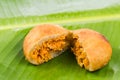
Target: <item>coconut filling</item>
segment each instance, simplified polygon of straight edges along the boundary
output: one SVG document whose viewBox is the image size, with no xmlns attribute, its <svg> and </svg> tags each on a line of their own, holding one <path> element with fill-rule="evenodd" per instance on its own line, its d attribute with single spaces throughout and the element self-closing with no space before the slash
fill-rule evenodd
<svg viewBox="0 0 120 80">
<path fill-rule="evenodd" d="M 39 64 L 45 62 L 46 62 L 52 58 L 56 57 L 57 56 L 63 51 L 68 48 L 69 44 L 69 41 L 68 43 L 69 40 L 68 41 L 66 35 L 61 35 L 63 36 L 56 37 L 58 38 L 50 39 L 44 42 L 40 45 L 37 45 L 34 49 L 30 55 L 31 59 L 36 62 L 38 63 L 36 64 Z"/>
<path fill-rule="evenodd" d="M 83 47 L 82 46 L 82 45 L 77 38 L 73 38 L 73 46 L 72 50 L 74 53 L 76 57 L 78 64 L 82 67 L 86 67 L 84 68 L 88 69 L 89 62 L 87 56 L 86 57 L 86 52 L 85 52 Z"/>
</svg>

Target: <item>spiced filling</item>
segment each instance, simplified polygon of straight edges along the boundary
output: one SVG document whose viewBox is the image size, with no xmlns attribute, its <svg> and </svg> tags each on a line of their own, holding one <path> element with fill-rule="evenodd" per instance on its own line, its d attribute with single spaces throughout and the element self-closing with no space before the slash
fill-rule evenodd
<svg viewBox="0 0 120 80">
<path fill-rule="evenodd" d="M 40 45 L 37 45 L 34 49 L 30 55 L 32 60 L 36 61 L 38 64 L 41 63 L 46 62 L 51 59 L 61 54 L 61 52 L 68 48 L 69 44 L 69 37 L 68 39 L 67 35 L 63 35 L 56 38 L 52 39 L 50 39 L 44 42 Z"/>
<path fill-rule="evenodd" d="M 85 67 L 86 68 L 89 64 L 88 57 L 87 59 L 86 52 L 85 53 L 84 49 L 82 45 L 82 43 L 80 43 L 77 36 L 75 37 L 73 37 L 73 43 L 72 47 L 73 45 L 72 50 L 73 51 L 76 57 L 78 63 L 81 67 Z"/>
</svg>

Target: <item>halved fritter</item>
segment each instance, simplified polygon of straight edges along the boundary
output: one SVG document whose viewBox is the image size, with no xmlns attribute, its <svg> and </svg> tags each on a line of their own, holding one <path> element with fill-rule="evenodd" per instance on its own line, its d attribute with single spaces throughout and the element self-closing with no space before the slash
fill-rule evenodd
<svg viewBox="0 0 120 80">
<path fill-rule="evenodd" d="M 71 32 L 70 32 L 67 30 L 57 25 L 49 24 L 42 24 L 44 25 L 40 25 L 36 27 L 35 27 L 29 32 L 25 38 L 23 46 L 25 56 L 28 61 L 32 63 L 37 65 L 42 63 L 45 62 L 46 62 L 55 57 L 59 55 L 64 51 L 69 48 L 70 44 L 70 38 Z"/>
<path fill-rule="evenodd" d="M 81 30 L 77 30 L 73 31 L 73 45 L 72 50 L 74 53 L 76 57 L 77 61 L 80 66 L 85 68 L 86 69 L 90 71 L 94 71 L 99 69 L 106 65 L 110 59 L 112 54 L 112 49 L 109 43 L 105 37 L 101 34 L 95 31 L 88 29 L 79 29 Z"/>
</svg>

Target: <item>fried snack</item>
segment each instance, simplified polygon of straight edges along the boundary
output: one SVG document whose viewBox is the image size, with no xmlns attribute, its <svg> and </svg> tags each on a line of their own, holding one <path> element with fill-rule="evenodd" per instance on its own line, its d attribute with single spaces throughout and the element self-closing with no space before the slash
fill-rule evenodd
<svg viewBox="0 0 120 80">
<path fill-rule="evenodd" d="M 29 32 L 25 38 L 23 45 L 24 54 L 27 60 L 31 63 L 36 65 L 46 62 L 59 55 L 64 51 L 71 45 L 69 43 L 70 37 L 68 36 L 72 34 L 67 30 L 57 25 L 49 24 L 42 24 L 44 25 L 40 25 L 36 27 L 35 27 Z"/>
<path fill-rule="evenodd" d="M 112 54 L 112 49 L 109 43 L 105 37 L 101 34 L 95 31 L 88 29 L 79 29 L 81 30 L 77 30 L 73 31 L 73 44 L 72 51 L 73 51 L 75 56 L 76 56 L 77 61 L 80 66 L 85 68 L 86 69 L 90 71 L 94 71 L 99 69 L 106 65 L 110 59 Z"/>
</svg>

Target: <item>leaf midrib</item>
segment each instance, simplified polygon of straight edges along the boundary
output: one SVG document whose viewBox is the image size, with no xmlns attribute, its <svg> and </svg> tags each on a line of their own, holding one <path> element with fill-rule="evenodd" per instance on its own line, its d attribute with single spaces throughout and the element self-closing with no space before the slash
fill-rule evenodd
<svg viewBox="0 0 120 80">
<path fill-rule="evenodd" d="M 35 26 L 36 25 L 43 24 L 47 23 L 46 24 L 48 23 L 53 24 L 60 24 L 73 23 L 79 23 L 77 22 L 85 24 L 86 23 L 92 23 L 104 21 L 120 20 L 120 14 L 111 14 L 109 15 L 103 15 L 88 17 L 81 17 L 83 18 L 77 17 L 78 18 L 74 17 L 76 18 L 69 18 L 71 19 L 68 18 L 63 20 L 63 19 L 58 20 L 60 19 L 57 20 L 45 21 L 40 22 L 42 23 L 38 22 L 28 23 L 16 25 L 8 25 L 0 26 L 0 30 L 7 29 L 11 29 L 24 28 L 29 28 Z"/>
</svg>

